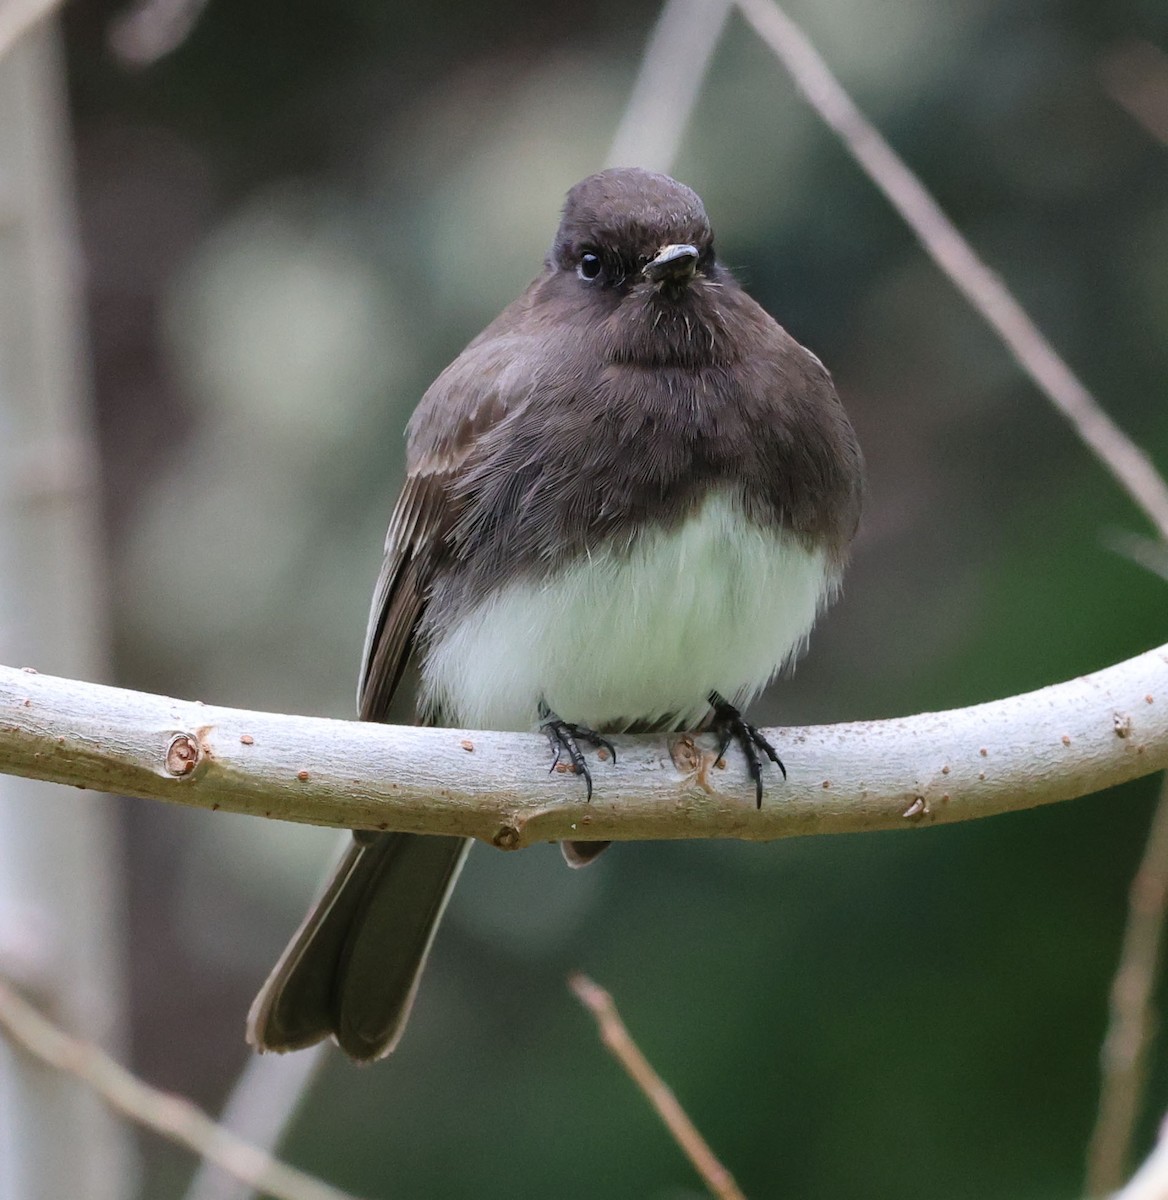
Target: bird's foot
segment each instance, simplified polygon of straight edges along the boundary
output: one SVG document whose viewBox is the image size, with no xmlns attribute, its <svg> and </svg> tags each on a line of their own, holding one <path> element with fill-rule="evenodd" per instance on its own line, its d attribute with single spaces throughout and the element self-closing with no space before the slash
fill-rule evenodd
<svg viewBox="0 0 1168 1200">
<path fill-rule="evenodd" d="M 590 728 L 563 720 L 542 701 L 539 706 L 540 727 L 547 737 L 555 755 L 548 773 L 555 770 L 565 752 L 576 774 L 582 776 L 586 784 L 587 798 L 590 802 L 592 792 L 592 778 L 579 742 L 583 741 L 597 748 L 605 748 L 616 763 L 616 750 L 611 742 Z"/>
<path fill-rule="evenodd" d="M 787 777 L 786 769 L 775 749 L 756 727 L 746 721 L 739 710 L 716 692 L 712 692 L 708 699 L 714 710 L 712 728 L 719 735 L 718 759 L 721 759 L 732 741 L 738 741 L 747 759 L 748 771 L 755 784 L 757 808 L 761 808 L 763 794 L 762 773 L 762 754 L 779 767 L 785 781 Z"/>
</svg>

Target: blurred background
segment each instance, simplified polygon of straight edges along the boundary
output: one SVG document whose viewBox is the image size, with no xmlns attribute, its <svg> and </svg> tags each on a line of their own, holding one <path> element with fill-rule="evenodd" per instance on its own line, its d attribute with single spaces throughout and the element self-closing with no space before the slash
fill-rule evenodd
<svg viewBox="0 0 1168 1200">
<path fill-rule="evenodd" d="M 63 17 L 100 449 L 114 683 L 218 703 L 347 718 L 382 536 L 402 476 L 403 424 L 429 381 L 538 270 L 567 187 L 603 164 L 658 5 L 643 0 L 308 4 L 212 0 L 185 43 L 151 66 L 131 65 L 110 41 L 122 4 L 73 0 Z M 564 978 L 582 968 L 613 992 L 631 1029 L 749 1196 L 1050 1197 L 1077 1195 L 1097 1098 L 1098 1056 L 1126 901 L 1157 787 L 1151 780 L 1071 804 L 954 828 L 779 844 L 624 844 L 587 872 L 566 872 L 554 846 L 512 856 L 477 848 L 449 909 L 407 1038 L 391 1061 L 359 1071 L 333 1053 L 285 1143 L 289 1160 L 363 1196 L 680 1197 L 702 1194 L 687 1164 L 603 1050 Z M 1165 640 L 1165 582 L 1109 547 L 1143 521 L 925 256 L 739 18 L 730 19 L 673 172 L 704 196 L 722 253 L 756 298 L 830 366 L 868 456 L 870 501 L 843 598 L 817 630 L 805 661 L 758 706 L 762 722 L 807 723 L 884 717 L 993 699 L 1100 667 Z M 1168 147 L 1115 99 L 1133 72 L 1132 40 L 1168 48 L 1168 10 L 1162 2 L 799 0 L 789 6 L 845 83 L 1124 428 L 1168 470 Z M 250 1000 L 301 914 L 336 841 L 333 833 L 132 801 L 120 806 L 128 900 L 132 1067 L 216 1111 L 247 1057 L 242 1024 Z M 144 1135 L 143 1197 L 180 1197 L 194 1166 L 186 1155 Z M 1145 1133 L 1168 1105 L 1168 1070 L 1156 1071 Z"/>
</svg>

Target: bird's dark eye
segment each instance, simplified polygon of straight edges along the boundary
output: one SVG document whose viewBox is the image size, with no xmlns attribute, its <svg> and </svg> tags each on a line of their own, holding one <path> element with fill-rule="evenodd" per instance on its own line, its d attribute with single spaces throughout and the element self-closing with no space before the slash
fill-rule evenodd
<svg viewBox="0 0 1168 1200">
<path fill-rule="evenodd" d="M 577 269 L 577 273 L 582 279 L 590 281 L 595 279 L 600 275 L 602 267 L 601 260 L 597 254 L 590 252 L 585 252 L 581 256 Z"/>
</svg>

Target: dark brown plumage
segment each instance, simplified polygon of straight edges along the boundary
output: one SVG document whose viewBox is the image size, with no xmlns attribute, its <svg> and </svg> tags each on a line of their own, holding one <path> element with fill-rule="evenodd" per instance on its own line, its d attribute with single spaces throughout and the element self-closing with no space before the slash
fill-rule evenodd
<svg viewBox="0 0 1168 1200">
<path fill-rule="evenodd" d="M 732 713 L 798 652 L 817 613 L 835 589 L 859 517 L 863 472 L 857 442 L 825 369 L 749 297 L 716 259 L 709 223 L 699 197 L 668 177 L 624 168 L 591 176 L 571 190 L 544 272 L 434 381 L 410 422 L 405 485 L 394 513 L 370 616 L 359 695 L 361 719 L 383 720 L 409 660 L 421 668 L 421 721 L 534 729 L 546 713 L 601 731 L 689 727 Z M 270 976 L 249 1017 L 249 1039 L 260 1049 L 291 1050 L 331 1034 L 356 1059 L 387 1054 L 401 1033 L 434 928 L 466 851 L 460 839 L 389 834 L 358 837 L 330 886 Z M 630 650 L 610 665 L 591 635 L 625 636 Z M 577 844 L 569 860 L 587 862 L 599 847 Z"/>
</svg>

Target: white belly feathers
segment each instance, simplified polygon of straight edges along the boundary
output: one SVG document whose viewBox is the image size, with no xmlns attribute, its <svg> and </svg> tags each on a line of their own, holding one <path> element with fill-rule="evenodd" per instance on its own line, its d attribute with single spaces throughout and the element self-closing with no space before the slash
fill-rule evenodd
<svg viewBox="0 0 1168 1200">
<path fill-rule="evenodd" d="M 790 534 L 768 532 L 746 522 L 733 499 L 718 493 L 680 529 L 643 535 L 627 556 L 601 550 L 540 582 L 525 580 L 508 584 L 468 613 L 432 645 L 422 665 L 423 705 L 438 703 L 447 722 L 469 728 L 524 730 L 536 727 L 541 699 L 565 721 L 610 731 L 629 722 L 694 724 L 705 714 L 712 689 L 744 706 L 802 647 L 835 581 L 822 552 L 808 550 Z"/>
</svg>

